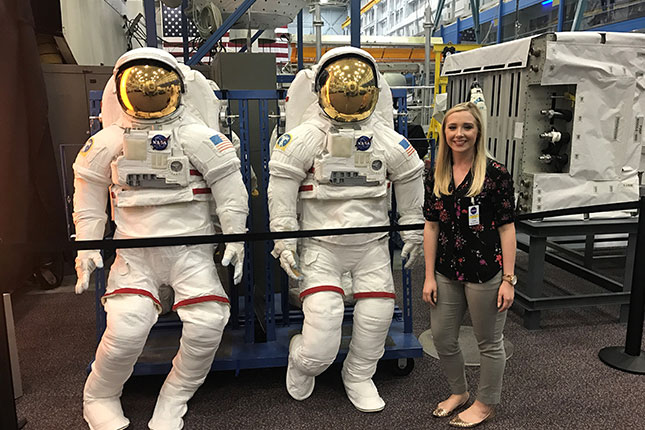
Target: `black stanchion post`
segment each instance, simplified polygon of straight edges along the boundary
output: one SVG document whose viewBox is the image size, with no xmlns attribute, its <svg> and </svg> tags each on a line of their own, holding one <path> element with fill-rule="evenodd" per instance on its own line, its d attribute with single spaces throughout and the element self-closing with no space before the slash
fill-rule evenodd
<svg viewBox="0 0 645 430">
<path fill-rule="evenodd" d="M 0 428 L 5 429 L 17 429 L 18 426 L 13 386 L 12 371 L 7 328 L 7 322 L 5 312 L 4 302 L 0 293 Z"/>
<path fill-rule="evenodd" d="M 645 312 L 645 265 L 641 263 L 645 260 L 645 196 L 640 196 L 639 215 L 636 249 L 633 271 L 631 294 L 625 347 L 616 346 L 603 348 L 599 353 L 599 359 L 609 366 L 629 373 L 645 374 L 645 352 L 641 350 L 641 345 Z"/>
</svg>

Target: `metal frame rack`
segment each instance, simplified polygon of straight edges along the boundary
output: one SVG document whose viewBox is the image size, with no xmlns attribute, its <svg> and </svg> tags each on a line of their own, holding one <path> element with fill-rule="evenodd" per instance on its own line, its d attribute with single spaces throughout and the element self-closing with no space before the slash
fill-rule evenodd
<svg viewBox="0 0 645 430">
<path fill-rule="evenodd" d="M 276 266 L 269 254 L 272 248 L 271 241 L 265 241 L 265 274 L 253 273 L 253 252 L 254 242 L 246 242 L 245 272 L 241 286 L 243 294 L 235 287 L 230 289 L 231 317 L 211 370 L 238 370 L 246 368 L 278 367 L 287 365 L 289 339 L 292 335 L 300 331 L 303 317 L 301 310 L 292 309 L 288 300 L 288 282 L 285 274 L 281 270 L 280 292 L 275 292 Z M 218 97 L 239 104 L 239 135 L 241 143 L 241 158 L 243 178 L 251 197 L 250 187 L 251 169 L 250 165 L 249 102 L 259 102 L 260 122 L 260 141 L 262 153 L 262 191 L 264 223 L 263 227 L 251 225 L 253 216 L 249 216 L 247 226 L 250 232 L 261 228 L 268 232 L 268 209 L 266 191 L 268 184 L 268 168 L 270 145 L 270 128 L 269 101 L 284 98 L 285 90 L 230 90 L 218 92 Z M 393 317 L 383 360 L 392 360 L 394 373 L 405 375 L 414 367 L 414 357 L 422 357 L 422 347 L 412 332 L 411 283 L 409 270 L 403 270 L 403 309 L 396 307 Z M 182 323 L 172 313 L 170 317 L 162 317 L 152 330 L 143 353 L 134 369 L 134 374 L 162 374 L 170 371 L 172 358 L 177 350 Z M 105 290 L 105 273 L 103 269 L 97 271 L 96 303 L 97 321 L 97 342 L 105 330 L 105 314 L 100 303 L 100 298 Z M 396 121 L 397 129 L 401 134 L 407 134 L 407 107 L 405 90 L 393 90 L 393 95 L 398 112 Z M 264 315 L 256 320 L 256 308 L 254 298 L 256 282 L 264 275 Z M 91 91 L 90 96 L 90 108 L 92 117 L 98 116 L 102 91 Z M 345 360 L 348 344 L 344 338 L 336 361 Z M 345 311 L 344 330 L 351 325 L 352 310 L 349 306 Z M 256 322 L 264 329 L 265 339 L 257 341 Z M 98 132 L 98 127 L 92 127 L 92 133 Z"/>
<path fill-rule="evenodd" d="M 637 218 L 620 219 L 569 221 L 551 221 L 521 220 L 516 223 L 517 232 L 529 236 L 525 239 L 521 234 L 518 238 L 518 248 L 529 254 L 527 285 L 526 290 L 516 290 L 516 303 L 524 309 L 523 321 L 525 328 L 534 330 L 540 328 L 540 318 L 542 310 L 613 304 L 620 305 L 620 322 L 626 322 L 629 309 L 629 299 L 632 286 L 632 274 L 635 261 L 637 222 Z M 586 253 L 593 253 L 593 235 L 609 233 L 628 233 L 628 242 L 626 250 L 625 277 L 622 284 L 582 265 L 547 250 L 548 246 L 562 252 L 569 249 L 562 249 L 546 239 L 567 236 L 586 235 L 591 243 L 591 250 L 587 242 Z M 543 296 L 543 287 L 545 262 L 549 262 L 599 286 L 608 291 L 600 293 L 551 296 L 547 297 Z M 585 255 L 586 260 L 593 255 Z"/>
</svg>

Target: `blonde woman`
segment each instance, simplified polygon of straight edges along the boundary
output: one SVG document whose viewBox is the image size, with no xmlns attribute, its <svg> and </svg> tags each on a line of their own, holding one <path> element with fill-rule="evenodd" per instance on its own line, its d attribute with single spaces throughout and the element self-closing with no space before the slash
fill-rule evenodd
<svg viewBox="0 0 645 430">
<path fill-rule="evenodd" d="M 425 219 L 424 244 L 426 275 L 423 290 L 423 300 L 431 304 L 431 329 L 442 368 L 450 386 L 451 395 L 439 403 L 432 414 L 437 417 L 447 417 L 466 404 L 470 397 L 465 377 L 464 362 L 458 343 L 459 330 L 465 311 L 469 310 L 481 357 L 480 378 L 476 400 L 449 422 L 451 426 L 465 428 L 474 427 L 493 417 L 495 405 L 499 403 L 506 357 L 503 345 L 503 331 L 507 310 L 514 300 L 516 241 L 514 223 L 514 199 L 512 177 L 504 166 L 488 157 L 485 149 L 481 115 L 475 104 L 469 102 L 456 105 L 447 112 L 443 122 L 435 169 L 426 177 L 424 212 Z"/>
</svg>

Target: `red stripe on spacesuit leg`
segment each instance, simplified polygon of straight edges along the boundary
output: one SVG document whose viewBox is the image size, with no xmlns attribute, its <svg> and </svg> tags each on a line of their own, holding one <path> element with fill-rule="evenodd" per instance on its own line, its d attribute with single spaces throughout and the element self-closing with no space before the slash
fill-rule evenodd
<svg viewBox="0 0 645 430">
<path fill-rule="evenodd" d="M 220 296 L 214 295 L 209 295 L 183 300 L 173 305 L 172 310 L 176 310 L 179 307 L 199 303 L 210 301 L 215 301 L 225 303 L 230 303 L 228 298 Z"/>
<path fill-rule="evenodd" d="M 366 292 L 362 293 L 354 293 L 353 296 L 355 299 L 368 298 L 388 298 L 395 299 L 396 297 L 397 296 L 393 293 L 383 292 Z"/>
<path fill-rule="evenodd" d="M 302 299 L 306 296 L 312 294 L 323 291 L 329 291 L 336 292 L 344 296 L 344 292 L 342 288 L 335 286 L 327 285 L 323 285 L 325 286 L 319 286 L 310 288 L 300 293 L 299 297 Z"/>
<path fill-rule="evenodd" d="M 121 288 L 113 291 L 109 293 L 104 294 L 101 299 L 102 300 L 110 296 L 118 294 L 132 294 L 141 295 L 147 297 L 151 299 L 161 308 L 161 304 L 159 300 L 150 292 L 146 290 L 139 289 L 133 288 Z"/>
</svg>

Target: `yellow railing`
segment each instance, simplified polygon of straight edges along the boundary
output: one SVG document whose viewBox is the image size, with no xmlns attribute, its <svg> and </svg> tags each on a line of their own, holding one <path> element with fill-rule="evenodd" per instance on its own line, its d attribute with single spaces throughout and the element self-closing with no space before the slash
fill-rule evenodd
<svg viewBox="0 0 645 430">
<path fill-rule="evenodd" d="M 369 2 L 359 10 L 361 15 L 369 10 L 374 6 L 382 0 L 372 0 Z M 347 27 L 351 22 L 351 18 L 347 17 L 345 21 L 343 22 L 342 27 L 343 28 Z"/>
</svg>

